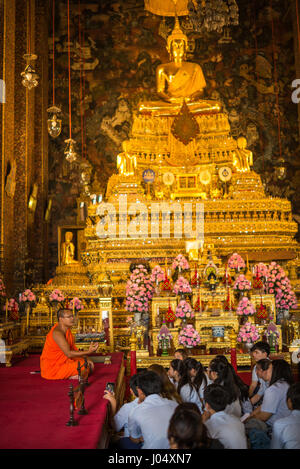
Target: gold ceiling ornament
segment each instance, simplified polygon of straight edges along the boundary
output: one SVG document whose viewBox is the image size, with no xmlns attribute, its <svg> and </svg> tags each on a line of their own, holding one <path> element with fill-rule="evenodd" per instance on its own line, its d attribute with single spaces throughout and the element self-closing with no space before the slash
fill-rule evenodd
<svg viewBox="0 0 300 469">
<path fill-rule="evenodd" d="M 177 139 L 185 145 L 189 144 L 200 132 L 199 126 L 196 119 L 193 115 L 189 110 L 185 100 L 184 100 L 183 104 L 179 113 L 174 120 L 171 128 L 171 132 L 174 136 Z"/>
<path fill-rule="evenodd" d="M 49 135 L 54 138 L 56 138 L 60 135 L 62 128 L 62 120 L 58 118 L 61 112 L 61 109 L 56 106 L 52 106 L 46 110 L 49 114 L 49 117 L 47 121 L 47 126 Z"/>
<path fill-rule="evenodd" d="M 145 9 L 150 12 L 157 15 L 161 16 L 174 17 L 177 12 L 177 16 L 186 16 L 189 14 L 188 5 L 188 0 L 145 0 Z"/>
</svg>

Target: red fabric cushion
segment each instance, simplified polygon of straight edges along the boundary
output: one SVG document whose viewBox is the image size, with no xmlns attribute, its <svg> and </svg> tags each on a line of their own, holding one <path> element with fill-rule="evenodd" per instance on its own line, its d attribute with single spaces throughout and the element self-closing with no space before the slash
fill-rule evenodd
<svg viewBox="0 0 300 469">
<path fill-rule="evenodd" d="M 70 384 L 77 385 L 78 380 L 59 380 L 55 381 L 43 379 L 38 373 L 33 375 L 29 372 L 39 370 L 39 356 L 32 356 L 10 368 L 0 368 L 0 449 L 89 449 L 96 448 L 101 435 L 101 431 L 106 416 L 108 401 L 103 398 L 106 382 L 116 382 L 123 358 L 123 353 L 113 353 L 111 365 L 96 363 L 94 373 L 89 378 L 90 385 L 85 391 L 85 406 L 88 411 L 88 415 L 80 416 L 76 411 L 74 415 L 79 424 L 77 427 L 67 427 L 66 424 L 69 419 L 69 400 L 68 393 Z"/>
</svg>

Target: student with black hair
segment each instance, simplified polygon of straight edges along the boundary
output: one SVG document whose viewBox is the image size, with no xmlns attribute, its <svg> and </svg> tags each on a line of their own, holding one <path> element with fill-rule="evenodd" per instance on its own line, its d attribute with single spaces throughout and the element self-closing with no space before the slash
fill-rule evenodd
<svg viewBox="0 0 300 469">
<path fill-rule="evenodd" d="M 185 370 L 183 363 L 183 361 L 179 359 L 173 359 L 170 364 L 169 368 L 168 373 L 169 378 L 174 385 L 177 390 L 179 383 L 182 378 L 184 374 Z"/>
<path fill-rule="evenodd" d="M 287 405 L 292 414 L 284 418 L 276 420 L 273 426 L 273 430 L 271 444 L 271 449 L 300 449 L 300 381 L 291 385 L 288 390 L 286 395 Z"/>
<path fill-rule="evenodd" d="M 205 411 L 202 416 L 202 420 L 206 427 L 211 438 L 219 440 L 223 444 L 225 449 L 247 449 L 247 442 L 244 425 L 241 422 L 239 418 L 234 415 L 224 412 L 229 399 L 229 395 L 226 389 L 222 386 L 218 384 L 212 384 L 207 386 L 204 391 Z"/>
<path fill-rule="evenodd" d="M 152 371 L 146 371 L 138 374 L 137 381 L 137 390 L 139 398 L 141 402 L 129 416 L 128 423 L 128 429 L 131 441 L 136 444 L 143 440 L 142 449 L 169 449 L 169 444 L 167 433 L 169 422 L 178 403 L 175 401 L 164 398 L 160 395 L 163 388 L 162 381 L 159 375 Z"/>
<path fill-rule="evenodd" d="M 262 359 L 257 362 L 257 366 L 258 376 L 261 376 L 265 381 L 269 382 L 269 386 L 265 391 L 262 404 L 252 412 L 247 422 L 251 424 L 251 419 L 255 419 L 262 422 L 265 422 L 267 426 L 265 428 L 270 433 L 275 422 L 279 419 L 287 417 L 291 414 L 286 402 L 286 397 L 288 389 L 293 383 L 293 379 L 290 365 L 285 360 L 279 359 L 271 361 L 267 359 Z"/>
<path fill-rule="evenodd" d="M 184 368 L 184 372 L 178 384 L 177 390 L 181 397 L 184 402 L 191 402 L 196 404 L 202 413 L 204 409 L 203 392 L 207 385 L 207 377 L 204 370 L 202 364 L 193 358 L 186 358 L 183 362 Z"/>
<path fill-rule="evenodd" d="M 268 383 L 258 376 L 257 372 L 257 368 L 255 364 L 252 371 L 252 380 L 249 389 L 249 395 L 252 405 L 257 405 L 261 400 L 267 387 L 268 387 Z M 260 360 L 265 359 L 269 359 L 270 351 L 270 347 L 267 342 L 259 341 L 254 344 L 249 352 L 256 363 Z"/>
<path fill-rule="evenodd" d="M 213 383 L 223 386 L 226 391 L 227 391 L 228 399 L 227 405 L 225 411 L 228 413 L 240 418 L 242 414 L 242 410 L 241 401 L 246 397 L 248 398 L 242 390 L 239 387 L 234 376 L 231 366 L 228 362 L 226 363 L 224 359 L 219 357 L 220 358 L 214 358 L 209 364 L 208 371 L 208 375 L 209 379 L 213 381 Z"/>
<path fill-rule="evenodd" d="M 162 381 L 163 386 L 161 394 L 161 396 L 168 399 L 173 400 L 180 404 L 182 403 L 182 399 L 177 391 L 175 386 L 174 385 L 170 380 L 166 370 L 162 365 L 156 364 L 151 364 L 148 369 L 149 371 L 153 371 L 159 375 Z"/>
<path fill-rule="evenodd" d="M 170 421 L 168 432 L 168 436 L 170 447 L 170 449 L 223 449 L 224 447 L 219 441 L 209 438 L 206 426 L 202 423 L 201 415 L 196 405 L 191 403 L 185 403 L 178 405 Z M 194 405 L 196 409 L 186 406 L 186 404 Z"/>
</svg>

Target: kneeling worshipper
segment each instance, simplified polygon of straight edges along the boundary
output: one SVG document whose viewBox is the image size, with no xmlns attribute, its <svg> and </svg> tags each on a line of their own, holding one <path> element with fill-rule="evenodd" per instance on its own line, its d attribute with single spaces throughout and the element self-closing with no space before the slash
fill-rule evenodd
<svg viewBox="0 0 300 469">
<path fill-rule="evenodd" d="M 75 345 L 75 341 L 71 329 L 74 323 L 74 317 L 70 309 L 61 308 L 57 313 L 58 323 L 54 325 L 47 335 L 42 354 L 40 358 L 41 376 L 46 379 L 73 379 L 78 378 L 78 361 L 82 367 L 83 366 L 85 357 L 97 351 L 98 347 L 98 344 L 91 343 L 88 351 L 78 351 Z M 94 365 L 92 361 L 88 359 L 88 372 L 91 373 L 93 371 Z M 83 367 L 83 376 L 85 370 Z"/>
</svg>

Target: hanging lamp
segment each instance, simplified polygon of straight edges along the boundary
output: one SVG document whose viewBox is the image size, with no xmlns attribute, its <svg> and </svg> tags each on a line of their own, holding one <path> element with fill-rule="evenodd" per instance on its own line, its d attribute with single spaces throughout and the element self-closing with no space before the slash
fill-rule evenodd
<svg viewBox="0 0 300 469">
<path fill-rule="evenodd" d="M 56 138 L 60 135 L 62 128 L 62 121 L 59 117 L 60 113 L 61 113 L 61 109 L 55 105 L 55 0 L 53 0 L 53 65 L 52 69 L 53 77 L 52 75 L 53 87 L 53 102 L 52 106 L 47 109 L 49 116 L 47 123 L 48 132 L 51 137 Z"/>
<path fill-rule="evenodd" d="M 39 77 L 34 68 L 32 62 L 37 59 L 37 55 L 31 53 L 31 0 L 27 0 L 27 53 L 22 56 L 26 61 L 27 64 L 24 71 L 21 74 L 22 78 L 22 85 L 29 90 L 33 88 L 38 86 L 38 79 Z"/>
<path fill-rule="evenodd" d="M 71 108 L 71 72 L 70 49 L 70 9 L 69 0 L 67 2 L 68 29 L 68 61 L 69 83 L 69 139 L 65 140 L 65 142 L 67 145 L 64 152 L 66 160 L 70 163 L 72 163 L 77 160 L 77 156 L 78 156 L 75 150 L 75 146 L 76 142 L 72 137 L 72 131 Z"/>
</svg>

